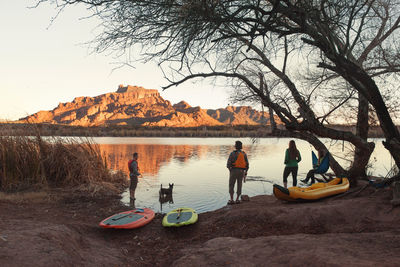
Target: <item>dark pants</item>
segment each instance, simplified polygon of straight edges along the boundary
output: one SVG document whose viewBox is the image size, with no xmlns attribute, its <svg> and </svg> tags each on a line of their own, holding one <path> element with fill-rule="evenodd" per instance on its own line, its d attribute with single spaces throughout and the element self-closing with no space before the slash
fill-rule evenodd
<svg viewBox="0 0 400 267">
<path fill-rule="evenodd" d="M 229 193 L 232 195 L 234 192 L 234 188 L 236 181 L 237 183 L 237 196 L 239 196 L 241 195 L 242 187 L 242 183 L 244 175 L 244 169 L 238 169 L 234 168 L 230 170 L 229 185 Z"/>
<path fill-rule="evenodd" d="M 293 186 L 296 186 L 297 184 L 297 176 L 298 168 L 297 166 L 295 167 L 285 167 L 283 175 L 283 182 L 286 183 L 287 183 L 287 178 L 291 172 L 292 174 L 293 182 Z"/>
<path fill-rule="evenodd" d="M 134 175 L 130 176 L 130 190 L 135 190 L 137 186 L 138 181 L 138 177 L 136 176 L 132 176 Z"/>
<path fill-rule="evenodd" d="M 315 173 L 315 169 L 311 169 L 307 174 L 306 178 L 304 182 L 307 183 L 311 178 L 311 183 L 315 183 L 315 179 L 314 175 Z"/>
</svg>

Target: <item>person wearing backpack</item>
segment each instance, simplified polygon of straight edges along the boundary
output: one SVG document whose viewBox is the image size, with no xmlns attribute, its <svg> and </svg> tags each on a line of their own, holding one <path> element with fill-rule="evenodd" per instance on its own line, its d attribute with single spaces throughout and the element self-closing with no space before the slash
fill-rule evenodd
<svg viewBox="0 0 400 267">
<path fill-rule="evenodd" d="M 229 178 L 229 189 L 230 199 L 227 204 L 241 203 L 239 199 L 241 194 L 242 187 L 242 183 L 246 176 L 249 168 L 249 164 L 248 159 L 246 153 L 242 149 L 242 141 L 235 141 L 235 150 L 230 153 L 227 163 L 227 167 L 230 173 Z M 237 183 L 237 192 L 236 201 L 233 200 L 235 183 Z"/>
</svg>

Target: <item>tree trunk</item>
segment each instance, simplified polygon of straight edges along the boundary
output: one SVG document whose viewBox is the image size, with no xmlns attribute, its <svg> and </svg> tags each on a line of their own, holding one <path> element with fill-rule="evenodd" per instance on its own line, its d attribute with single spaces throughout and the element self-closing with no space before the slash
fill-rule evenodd
<svg viewBox="0 0 400 267">
<path fill-rule="evenodd" d="M 365 141 L 368 145 L 363 147 L 359 146 L 355 146 L 355 151 L 353 163 L 349 171 L 349 178 L 351 186 L 356 186 L 359 177 L 366 177 L 366 167 L 369 161 L 371 155 L 375 147 L 375 144 L 371 142 L 367 143 L 368 134 L 369 126 L 368 120 L 369 108 L 369 104 L 367 99 L 359 92 L 358 97 L 359 104 L 358 105 L 358 112 L 356 128 L 356 135 Z"/>
<path fill-rule="evenodd" d="M 352 85 L 358 92 L 362 94 L 375 109 L 377 115 L 386 140 L 382 143 L 389 151 L 395 161 L 397 166 L 400 168 L 400 134 L 391 117 L 386 106 L 378 87 L 374 81 L 361 67 L 347 59 L 342 55 L 337 55 L 334 57 L 329 57 L 329 51 L 324 50 L 328 56 L 336 65 L 336 71 Z"/>
<path fill-rule="evenodd" d="M 387 108 L 381 95 L 374 81 L 368 76 L 370 80 L 368 84 L 370 84 L 372 88 L 369 87 L 369 92 L 372 98 L 368 100 L 374 107 L 376 111 L 380 124 L 386 139 L 387 140 L 382 142 L 386 149 L 388 149 L 395 161 L 397 166 L 400 168 L 400 136 L 399 132 L 397 128 L 393 122 Z"/>
<path fill-rule="evenodd" d="M 348 172 L 348 176 L 350 181 L 351 186 L 353 186 L 357 185 L 357 180 L 361 177 L 365 177 L 366 175 L 366 167 L 369 161 L 371 155 L 374 149 L 374 143 L 369 143 L 371 144 L 370 149 L 362 149 L 356 148 L 355 154 L 354 157 L 354 161 L 351 167 Z"/>
</svg>

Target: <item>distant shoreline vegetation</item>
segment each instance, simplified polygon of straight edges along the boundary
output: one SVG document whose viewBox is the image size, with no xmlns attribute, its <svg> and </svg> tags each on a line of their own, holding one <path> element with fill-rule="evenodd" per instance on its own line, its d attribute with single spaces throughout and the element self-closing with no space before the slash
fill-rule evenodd
<svg viewBox="0 0 400 267">
<path fill-rule="evenodd" d="M 81 126 L 74 126 L 55 124 L 27 124 L 5 123 L 0 123 L 0 136 L 16 135 L 21 136 L 35 136 L 38 132 L 42 136 L 76 136 L 99 137 L 256 137 L 279 137 L 272 134 L 271 126 L 249 125 L 225 126 L 178 127 L 131 126 L 121 126 L 117 125 L 85 127 Z M 381 129 L 377 126 L 371 126 L 369 133 L 369 138 L 380 138 L 384 137 Z M 355 132 L 355 127 L 351 125 L 328 125 L 333 129 Z M 284 126 L 278 126 L 280 129 Z"/>
</svg>

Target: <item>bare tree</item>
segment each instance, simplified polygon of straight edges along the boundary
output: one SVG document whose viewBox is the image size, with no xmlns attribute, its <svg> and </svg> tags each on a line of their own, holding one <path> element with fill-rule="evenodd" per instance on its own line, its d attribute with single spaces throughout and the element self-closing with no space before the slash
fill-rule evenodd
<svg viewBox="0 0 400 267">
<path fill-rule="evenodd" d="M 330 0 L 308 1 L 277 0 L 263 1 L 259 0 L 243 1 L 213 0 L 161 0 L 157 1 L 127 0 L 41 0 L 37 3 L 52 2 L 61 10 L 69 5 L 83 3 L 102 21 L 104 30 L 97 40 L 97 52 L 112 49 L 125 51 L 139 44 L 144 48 L 140 56 L 143 60 L 158 59 L 161 67 L 170 71 L 168 76 L 170 83 L 166 88 L 197 78 L 221 77 L 234 81 L 237 89 L 241 89 L 243 100 L 257 98 L 270 109 L 272 118 L 275 113 L 290 131 L 278 133 L 308 140 L 317 148 L 325 148 L 316 136 L 348 141 L 356 147 L 354 163 L 348 174 L 354 177 L 365 174 L 365 168 L 375 144 L 367 142 L 369 110 L 369 103 L 378 119 L 386 139 L 385 145 L 400 167 L 400 135 L 392 120 L 379 86 L 385 83 L 388 77 L 396 76 L 399 69 L 399 55 L 396 40 L 400 19 L 397 15 L 398 3 L 389 0 L 371 1 L 352 0 L 348 1 Z M 333 115 L 355 101 L 359 102 L 356 111 L 357 130 L 355 134 L 330 128 L 327 123 Z M 301 81 L 294 71 L 301 69 L 310 70 L 309 66 L 322 71 L 310 81 L 316 85 L 310 90 L 301 86 Z M 321 115 L 311 99 L 319 94 L 324 100 L 336 98 L 335 102 L 331 101 Z M 333 158 L 331 167 L 337 174 L 347 173 Z M 303 57 L 307 64 L 296 64 L 297 57 Z M 332 90 L 332 85 L 341 83 L 342 87 Z"/>
<path fill-rule="evenodd" d="M 306 43 L 317 48 L 323 53 L 325 60 L 320 62 L 318 66 L 337 74 L 351 84 L 374 108 L 386 138 L 385 147 L 390 151 L 398 167 L 400 163 L 400 135 L 392 120 L 380 91 L 374 78 L 382 75 L 393 74 L 399 72 L 399 59 L 395 39 L 399 27 L 400 19 L 398 15 L 399 7 L 397 2 L 388 1 L 298 1 L 294 4 L 290 1 L 269 1 L 273 7 L 271 11 L 276 9 L 276 14 L 282 16 L 270 24 L 264 24 L 266 29 L 286 35 L 295 32 L 306 35 L 301 39 Z"/>
</svg>

